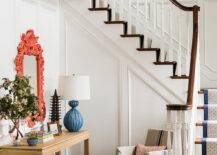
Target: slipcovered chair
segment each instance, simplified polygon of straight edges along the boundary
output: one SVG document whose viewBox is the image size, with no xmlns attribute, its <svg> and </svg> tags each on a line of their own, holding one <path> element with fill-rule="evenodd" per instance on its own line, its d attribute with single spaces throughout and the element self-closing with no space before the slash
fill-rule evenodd
<svg viewBox="0 0 217 155">
<path fill-rule="evenodd" d="M 146 139 L 145 146 L 149 147 L 150 146 L 164 146 L 169 147 L 167 146 L 168 142 L 168 131 L 162 130 L 149 129 L 148 132 Z M 136 146 L 122 146 L 117 148 L 117 155 L 135 155 Z M 168 155 L 168 150 L 163 150 L 159 151 L 153 151 L 145 153 L 144 155 Z M 172 136 L 170 137 L 171 141 L 170 144 L 172 141 Z"/>
</svg>

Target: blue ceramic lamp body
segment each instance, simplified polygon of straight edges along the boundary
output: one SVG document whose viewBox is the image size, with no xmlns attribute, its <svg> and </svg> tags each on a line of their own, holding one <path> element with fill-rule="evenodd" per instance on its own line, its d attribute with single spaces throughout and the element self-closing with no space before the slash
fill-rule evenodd
<svg viewBox="0 0 217 155">
<path fill-rule="evenodd" d="M 66 114 L 64 118 L 64 125 L 66 129 L 70 132 L 77 132 L 82 128 L 83 124 L 83 118 L 81 114 L 76 108 L 79 104 L 79 102 L 74 100 L 70 101 L 69 100 L 69 105 L 71 108 Z"/>
</svg>

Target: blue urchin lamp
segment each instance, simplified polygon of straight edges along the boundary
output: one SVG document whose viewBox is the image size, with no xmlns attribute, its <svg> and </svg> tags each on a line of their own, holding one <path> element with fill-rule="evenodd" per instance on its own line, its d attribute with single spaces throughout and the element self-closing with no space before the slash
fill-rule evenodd
<svg viewBox="0 0 217 155">
<path fill-rule="evenodd" d="M 66 114 L 63 121 L 64 123 L 65 128 L 70 132 L 77 132 L 82 128 L 83 124 L 83 118 L 81 114 L 76 108 L 79 104 L 79 101 L 82 100 L 86 100 L 90 99 L 90 92 L 89 77 L 87 76 L 79 76 L 73 75 L 71 76 L 61 76 L 59 82 L 59 91 L 64 100 L 69 100 L 69 103 L 68 103 L 71 108 Z"/>
</svg>

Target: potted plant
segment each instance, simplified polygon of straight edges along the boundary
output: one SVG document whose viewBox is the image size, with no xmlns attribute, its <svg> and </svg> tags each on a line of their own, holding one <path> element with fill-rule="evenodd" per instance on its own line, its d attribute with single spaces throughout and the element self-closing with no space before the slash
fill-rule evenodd
<svg viewBox="0 0 217 155">
<path fill-rule="evenodd" d="M 13 126 L 9 132 L 10 133 L 14 133 L 12 132 L 16 131 L 16 135 L 14 140 L 18 140 L 19 136 L 23 137 L 23 135 L 20 131 L 19 128 L 19 124 L 20 120 L 27 120 L 28 125 L 29 127 L 33 127 L 35 123 L 35 122 L 40 120 L 40 113 L 38 112 L 37 103 L 38 105 L 38 100 L 36 95 L 32 93 L 32 87 L 30 86 L 29 77 L 21 76 L 16 75 L 14 80 L 12 80 L 12 81 L 7 78 L 3 78 L 1 83 L 0 86 L 0 91 L 2 95 L 0 97 L 0 119 L 12 120 Z"/>
<path fill-rule="evenodd" d="M 29 146 L 36 146 L 38 142 L 38 133 L 36 132 L 31 132 L 27 135 L 28 139 L 27 137 L 27 142 Z"/>
</svg>

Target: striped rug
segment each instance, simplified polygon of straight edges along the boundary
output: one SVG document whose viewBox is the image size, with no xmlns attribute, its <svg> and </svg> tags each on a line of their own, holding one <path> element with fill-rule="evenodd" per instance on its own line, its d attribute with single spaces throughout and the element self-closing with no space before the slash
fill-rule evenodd
<svg viewBox="0 0 217 155">
<path fill-rule="evenodd" d="M 204 91 L 204 115 L 203 130 L 203 134 L 202 151 L 202 155 L 217 155 L 217 89 L 207 89 L 202 91 Z"/>
</svg>

